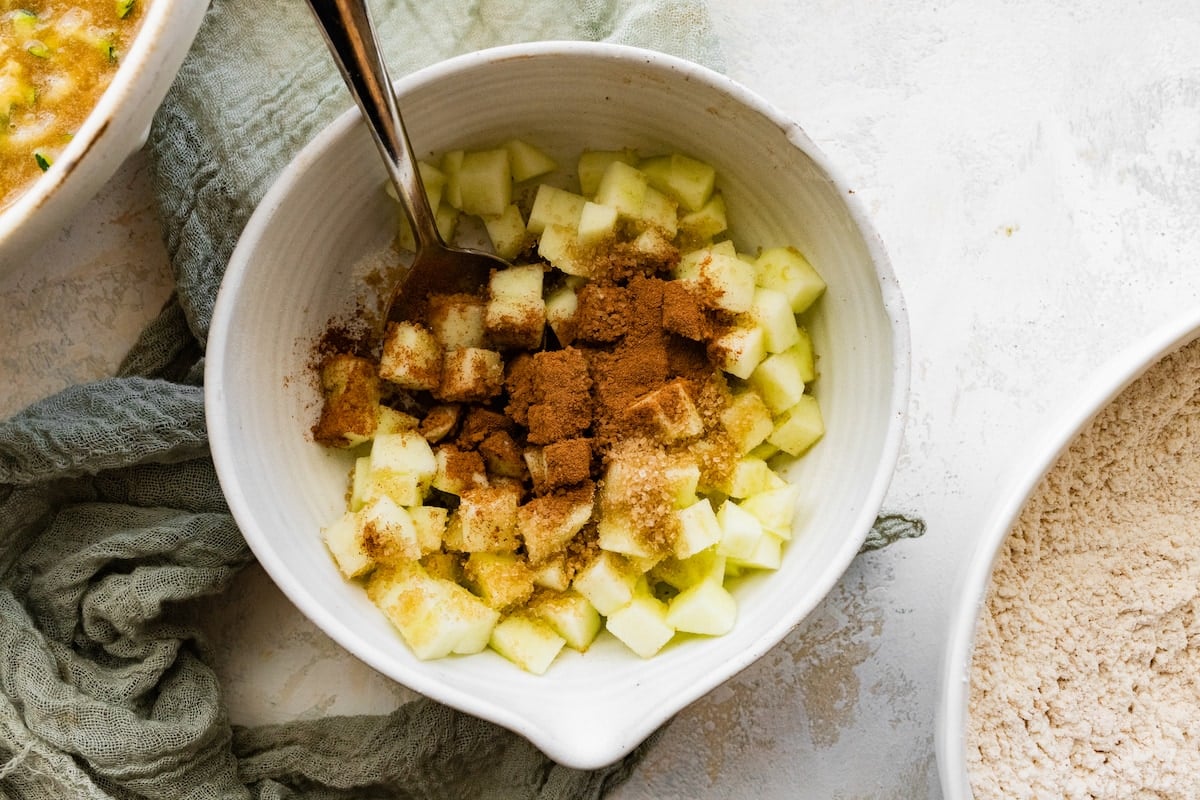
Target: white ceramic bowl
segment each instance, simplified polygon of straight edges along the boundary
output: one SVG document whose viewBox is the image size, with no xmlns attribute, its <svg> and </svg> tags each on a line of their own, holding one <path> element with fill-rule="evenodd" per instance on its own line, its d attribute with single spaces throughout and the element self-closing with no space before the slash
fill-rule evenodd
<svg viewBox="0 0 1200 800">
<path fill-rule="evenodd" d="M 945 800 L 969 800 L 972 796 L 967 770 L 965 746 L 971 670 L 977 623 L 989 590 L 993 569 L 1000 550 L 1034 490 L 1091 421 L 1140 376 L 1167 355 L 1200 336 L 1200 310 L 1171 321 L 1109 362 L 1043 430 L 1031 440 L 1035 444 L 1029 458 L 1014 466 L 988 516 L 980 539 L 958 581 L 943 662 L 935 734 L 935 746 Z"/>
<path fill-rule="evenodd" d="M 155 0 L 148 5 L 139 31 L 105 93 L 52 167 L 0 214 L 0 275 L 15 270 L 33 255 L 40 244 L 56 235 L 61 227 L 113 176 L 124 161 L 145 143 L 153 115 L 165 96 L 203 20 L 208 3 L 197 0 Z"/>
<path fill-rule="evenodd" d="M 906 315 L 889 263 L 858 202 L 798 126 L 728 79 L 688 62 L 628 47 L 580 43 L 538 43 L 477 52 L 427 68 L 397 83 L 401 104 L 417 155 L 487 145 L 520 135 L 568 163 L 585 147 L 685 152 L 716 165 L 741 249 L 791 243 L 805 251 L 829 283 L 811 330 L 824 373 L 816 390 L 826 416 L 827 436 L 791 473 L 803 488 L 801 520 L 778 573 L 759 575 L 738 588 L 740 619 L 727 636 L 679 643 L 644 661 L 604 634 L 585 655 L 565 652 L 542 677 L 525 674 L 493 653 L 427 662 L 416 660 L 361 590 L 340 578 L 317 530 L 342 511 L 349 461 L 314 444 L 309 433 L 319 401 L 308 368 L 313 342 L 331 317 L 352 308 L 361 277 L 354 264 L 391 240 L 397 212 L 382 192 L 382 166 L 356 111 L 348 112 L 317 137 L 282 174 L 248 224 L 225 275 L 210 332 L 206 378 L 209 432 L 222 486 L 244 534 L 267 572 L 302 611 L 341 645 L 376 669 L 419 692 L 519 732 L 559 762 L 580 768 L 597 767 L 623 756 L 678 710 L 752 662 L 783 638 L 826 594 L 857 552 L 877 513 L 895 465 L 907 399 L 909 357 Z"/>
</svg>

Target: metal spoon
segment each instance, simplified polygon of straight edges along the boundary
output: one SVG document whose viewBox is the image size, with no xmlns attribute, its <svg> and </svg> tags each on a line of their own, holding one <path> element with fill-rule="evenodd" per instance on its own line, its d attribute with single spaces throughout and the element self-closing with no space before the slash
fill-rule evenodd
<svg viewBox="0 0 1200 800">
<path fill-rule="evenodd" d="M 359 107 L 383 159 L 413 233 L 416 246 L 412 265 L 391 295 L 385 321 L 397 321 L 419 317 L 430 292 L 474 292 L 487 282 L 490 270 L 507 268 L 509 263 L 491 253 L 448 246 L 437 229 L 434 212 L 430 207 L 413 152 L 398 110 L 392 86 L 365 0 L 307 0 L 346 84 Z"/>
</svg>

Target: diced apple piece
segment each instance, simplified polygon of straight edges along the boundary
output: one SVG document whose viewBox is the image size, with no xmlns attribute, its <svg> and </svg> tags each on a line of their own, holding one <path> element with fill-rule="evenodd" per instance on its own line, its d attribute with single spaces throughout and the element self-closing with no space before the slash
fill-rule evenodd
<svg viewBox="0 0 1200 800">
<path fill-rule="evenodd" d="M 585 261 L 581 259 L 577 250 L 576 228 L 553 224 L 547 226 L 540 236 L 537 253 L 554 267 L 567 274 L 588 277 L 589 271 Z"/>
<path fill-rule="evenodd" d="M 718 543 L 721 537 L 720 524 L 708 498 L 702 498 L 688 507 L 674 511 L 680 526 L 674 544 L 675 557 L 685 559 Z"/>
<path fill-rule="evenodd" d="M 764 332 L 764 343 L 768 353 L 778 353 L 789 349 L 800 341 L 800 335 L 787 296 L 776 290 L 759 287 L 755 291 L 749 314 Z"/>
<path fill-rule="evenodd" d="M 602 621 L 599 614 L 589 601 L 576 591 L 546 592 L 537 594 L 529 605 L 529 610 L 548 625 L 565 640 L 567 646 L 580 652 L 586 651 L 602 627 Z"/>
<path fill-rule="evenodd" d="M 656 564 L 648 574 L 655 580 L 663 582 L 681 591 L 702 581 L 723 582 L 725 575 L 726 556 L 717 552 L 716 547 L 710 547 L 684 559 L 669 557 Z"/>
<path fill-rule="evenodd" d="M 359 530 L 358 519 L 354 512 L 346 511 L 343 515 L 322 530 L 323 539 L 341 573 L 349 580 L 367 573 L 375 567 L 375 562 L 364 549 L 358 534 Z"/>
<path fill-rule="evenodd" d="M 370 457 L 369 455 L 356 458 L 352 472 L 350 497 L 348 505 L 349 511 L 357 511 L 365 504 L 372 489 L 370 478 Z"/>
<path fill-rule="evenodd" d="M 466 152 L 458 169 L 458 185 L 461 196 L 461 210 L 465 213 L 482 216 L 501 214 L 512 201 L 512 179 L 508 151 L 503 148 Z"/>
<path fill-rule="evenodd" d="M 758 391 L 773 414 L 778 414 L 793 406 L 804 395 L 806 367 L 802 351 L 798 348 L 770 355 L 761 362 L 748 379 L 749 384 Z"/>
<path fill-rule="evenodd" d="M 780 448 L 766 441 L 764 441 L 746 454 L 764 460 L 768 460 L 781 452 Z"/>
<path fill-rule="evenodd" d="M 735 255 L 730 255 L 713 247 L 689 253 L 686 258 L 681 258 L 674 277 L 683 280 L 695 281 L 701 288 L 701 295 L 716 308 L 737 314 L 749 311 L 752 305 L 755 289 L 755 268 Z"/>
<path fill-rule="evenodd" d="M 534 349 L 541 343 L 545 322 L 545 302 L 542 295 L 544 271 L 540 264 L 515 266 L 492 271 L 488 286 L 488 299 L 485 311 L 485 330 L 492 341 L 498 344 L 527 349 Z"/>
<path fill-rule="evenodd" d="M 806 310 L 824 291 L 826 287 L 825 282 L 804 256 L 795 247 L 777 247 L 764 250 L 759 256 L 756 262 L 756 279 L 759 286 L 774 289 L 783 293 L 788 299 L 793 312 L 798 314 Z"/>
<path fill-rule="evenodd" d="M 652 186 L 672 197 L 688 210 L 693 211 L 701 208 L 710 198 L 714 191 L 716 172 L 710 165 L 682 154 L 674 153 L 645 160 L 638 165 L 647 175 Z"/>
<path fill-rule="evenodd" d="M 411 518 L 416 532 L 416 537 L 420 550 L 424 554 L 438 551 L 441 547 L 448 520 L 448 510 L 442 507 L 421 505 L 407 509 Z"/>
<path fill-rule="evenodd" d="M 535 565 L 540 564 L 562 550 L 567 544 L 591 519 L 595 492 L 590 485 L 565 492 L 532 499 L 520 506 L 517 511 L 517 528 L 524 542 L 530 562 Z"/>
<path fill-rule="evenodd" d="M 684 456 L 680 456 L 667 466 L 663 471 L 665 488 L 671 498 L 675 509 L 680 509 L 692 505 L 697 499 L 697 492 L 701 474 L 699 465 L 691 458 Z"/>
<path fill-rule="evenodd" d="M 375 570 L 367 584 L 367 595 L 387 616 L 416 657 L 423 660 L 440 658 L 453 653 L 466 654 L 479 652 L 487 646 L 491 633 L 499 618 L 499 614 L 462 587 L 452 582 L 431 576 L 417 564 L 407 564 L 391 570 Z"/>
<path fill-rule="evenodd" d="M 755 390 L 747 390 L 734 395 L 720 415 L 722 425 L 741 453 L 745 454 L 763 442 L 774 428 L 771 412 Z"/>
<path fill-rule="evenodd" d="M 623 556 L 607 551 L 601 551 L 595 558 L 577 572 L 572 584 L 574 589 L 584 596 L 602 615 L 606 615 L 629 603 L 633 597 L 634 590 L 641 576 Z"/>
<path fill-rule="evenodd" d="M 443 198 L 451 208 L 462 210 L 462 199 L 459 181 L 459 174 L 465 154 L 464 150 L 455 150 L 443 154 L 440 167 L 445 177 L 445 182 L 443 190 Z"/>
<path fill-rule="evenodd" d="M 639 220 L 648 185 L 647 177 L 640 170 L 621 161 L 610 161 L 602 176 L 592 201 L 598 204 L 611 206 L 617 209 L 620 218 Z"/>
<path fill-rule="evenodd" d="M 618 213 L 615 207 L 585 201 L 578 219 L 577 238 L 580 244 L 586 247 L 592 246 L 609 239 L 614 235 L 618 218 Z"/>
<path fill-rule="evenodd" d="M 521 139 L 512 139 L 504 144 L 508 152 L 512 178 L 513 182 L 521 182 L 550 173 L 556 169 L 558 165 L 551 157 L 539 148 Z"/>
<path fill-rule="evenodd" d="M 354 447 L 367 441 L 376 433 L 380 393 L 379 382 L 375 367 L 369 360 L 348 354 L 337 354 L 326 359 L 321 370 L 321 379 L 324 401 L 318 421 L 313 430 L 314 439 L 324 445 L 345 448 Z"/>
<path fill-rule="evenodd" d="M 544 674 L 565 644 L 565 639 L 559 635 L 546 623 L 527 613 L 516 613 L 505 618 L 496 625 L 492 631 L 489 643 L 492 649 L 527 672 L 538 675 Z"/>
<path fill-rule="evenodd" d="M 762 535 L 750 553 L 740 557 L 729 556 L 729 562 L 737 568 L 744 568 L 768 570 L 776 570 L 781 566 L 782 554 L 782 539 L 769 532 L 764 531 Z"/>
<path fill-rule="evenodd" d="M 627 418 L 633 421 L 663 444 L 671 444 L 701 435 L 704 430 L 703 421 L 684 380 L 676 379 L 643 395 L 631 404 L 626 411 Z"/>
<path fill-rule="evenodd" d="M 578 298 L 575 290 L 572 286 L 564 284 L 550 292 L 545 301 L 545 311 L 547 322 L 561 345 L 568 346 L 574 339 L 575 316 L 578 308 Z"/>
<path fill-rule="evenodd" d="M 473 552 L 468 557 L 463 567 L 465 578 L 476 595 L 491 607 L 503 612 L 528 600 L 534 590 L 534 573 L 523 557 L 511 552 Z"/>
<path fill-rule="evenodd" d="M 722 493 L 735 498 L 743 498 L 770 490 L 785 487 L 787 483 L 773 471 L 765 461 L 754 457 L 746 456 L 738 460 L 717 487 Z"/>
<path fill-rule="evenodd" d="M 729 632 L 735 623 L 737 612 L 736 599 L 717 581 L 703 581 L 683 590 L 669 601 L 665 622 L 677 630 L 689 633 L 718 636 Z"/>
<path fill-rule="evenodd" d="M 428 321 L 431 332 L 446 351 L 462 348 L 479 348 L 485 345 L 485 327 L 484 322 L 485 304 L 482 299 L 470 295 L 460 294 L 452 295 L 430 295 L 429 302 Z"/>
<path fill-rule="evenodd" d="M 420 421 L 411 415 L 388 406 L 381 405 L 378 410 L 378 421 L 376 431 L 376 436 L 386 434 L 395 433 L 418 428 Z"/>
<path fill-rule="evenodd" d="M 386 494 L 402 507 L 420 505 L 436 471 L 436 461 L 432 450 L 427 441 L 418 432 L 410 430 L 376 437 L 371 448 L 370 459 L 370 474 L 374 492 Z"/>
<path fill-rule="evenodd" d="M 731 328 L 711 341 L 709 347 L 710 355 L 722 370 L 744 380 L 748 379 L 762 361 L 766 355 L 765 336 L 762 328 L 755 326 L 739 326 Z"/>
<path fill-rule="evenodd" d="M 437 388 L 441 380 L 442 360 L 442 348 L 432 333 L 422 325 L 407 320 L 397 323 L 389 323 L 383 344 L 379 365 L 379 376 L 402 388 L 413 390 L 431 390 Z"/>
<path fill-rule="evenodd" d="M 526 227 L 531 234 L 542 234 L 546 228 L 555 225 L 577 230 L 583 209 L 588 201 L 583 196 L 546 184 L 541 184 L 537 190 Z"/>
<path fill-rule="evenodd" d="M 517 257 L 525 247 L 527 230 L 519 208 L 514 204 L 510 204 L 498 215 L 491 215 L 482 217 L 486 231 L 497 255 L 507 260 L 511 260 Z"/>
<path fill-rule="evenodd" d="M 387 495 L 371 498 L 357 513 L 358 535 L 362 550 L 377 563 L 393 563 L 401 561 L 414 561 L 420 558 L 422 552 L 416 528 L 408 511 L 400 506 Z"/>
<path fill-rule="evenodd" d="M 483 458 L 477 451 L 462 450 L 451 445 L 441 445 L 435 451 L 435 473 L 432 479 L 432 486 L 442 492 L 459 496 L 469 489 L 487 486 L 487 478 Z"/>
<path fill-rule="evenodd" d="M 785 540 L 790 540 L 792 535 L 792 527 L 800 491 L 799 487 L 793 484 L 786 485 L 750 495 L 741 501 L 740 507 L 755 516 L 763 526 L 764 530 Z"/>
<path fill-rule="evenodd" d="M 441 551 L 436 551 L 424 554 L 418 563 L 431 577 L 440 578 L 461 585 L 463 580 L 461 564 L 462 559 L 459 554 Z"/>
<path fill-rule="evenodd" d="M 675 630 L 666 622 L 667 606 L 652 596 L 639 594 L 627 604 L 609 614 L 605 622 L 606 629 L 642 658 L 649 658 L 656 654 L 674 636 Z"/>
<path fill-rule="evenodd" d="M 811 395 L 804 395 L 793 407 L 789 409 L 777 420 L 776 426 L 767 441 L 777 446 L 783 451 L 793 456 L 800 456 L 824 435 L 824 423 L 816 398 Z"/>
<path fill-rule="evenodd" d="M 489 399 L 499 394 L 503 388 L 503 361 L 500 353 L 494 350 L 468 347 L 447 351 L 443 361 L 442 381 L 434 395 L 439 399 L 452 402 L 476 402 Z"/>
<path fill-rule="evenodd" d="M 609 511 L 597 523 L 598 546 L 604 551 L 620 554 L 631 559 L 654 559 L 660 555 L 644 538 L 627 514 Z"/>
<path fill-rule="evenodd" d="M 727 230 L 728 224 L 725 202 L 722 195 L 718 192 L 713 194 L 711 198 L 698 210 L 688 212 L 680 216 L 678 222 L 678 230 L 684 236 L 696 241 L 708 240 Z"/>
<path fill-rule="evenodd" d="M 666 240 L 674 239 L 678 229 L 677 202 L 660 191 L 648 186 L 644 192 L 642 202 L 635 218 L 637 225 L 644 229 L 652 229 L 661 232 Z"/>
<path fill-rule="evenodd" d="M 733 500 L 725 500 L 716 514 L 721 526 L 722 537 L 717 546 L 717 552 L 733 559 L 746 559 L 752 556 L 760 538 L 764 535 L 761 524 L 753 515 L 742 509 Z"/>
<path fill-rule="evenodd" d="M 444 542 L 448 548 L 462 552 L 506 552 L 515 550 L 518 544 L 516 520 L 520 489 L 504 485 L 466 489 L 460 496 L 460 504 L 450 515 Z"/>
<path fill-rule="evenodd" d="M 568 570 L 565 554 L 560 553 L 538 565 L 535 569 L 534 582 L 536 586 L 557 591 L 566 591 L 570 586 L 571 576 Z"/>
<path fill-rule="evenodd" d="M 638 156 L 634 150 L 625 149 L 612 151 L 584 151 L 579 157 L 577 167 L 581 194 L 590 197 L 594 196 L 599 186 L 604 173 L 613 161 L 619 161 L 634 167 L 638 162 Z"/>
</svg>

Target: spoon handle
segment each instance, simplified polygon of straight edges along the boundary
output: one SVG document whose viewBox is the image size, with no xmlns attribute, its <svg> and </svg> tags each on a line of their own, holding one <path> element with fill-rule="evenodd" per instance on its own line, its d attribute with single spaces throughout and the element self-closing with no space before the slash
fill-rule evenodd
<svg viewBox="0 0 1200 800">
<path fill-rule="evenodd" d="M 308 0 L 309 6 L 347 86 L 359 107 L 385 162 L 413 232 L 419 252 L 427 244 L 444 245 L 418 171 L 418 166 L 400 116 L 392 86 L 365 0 Z"/>
</svg>

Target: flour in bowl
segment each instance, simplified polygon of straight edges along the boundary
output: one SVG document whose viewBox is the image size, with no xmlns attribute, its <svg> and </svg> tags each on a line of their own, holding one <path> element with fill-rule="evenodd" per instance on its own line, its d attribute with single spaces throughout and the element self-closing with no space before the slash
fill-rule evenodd
<svg viewBox="0 0 1200 800">
<path fill-rule="evenodd" d="M 966 749 L 968 771 L 976 800 L 999 798 L 1196 798 L 1200 794 L 1200 340 L 1163 359 L 1105 408 L 1068 449 L 1031 497 L 1000 552 L 979 624 L 972 668 Z"/>
</svg>

